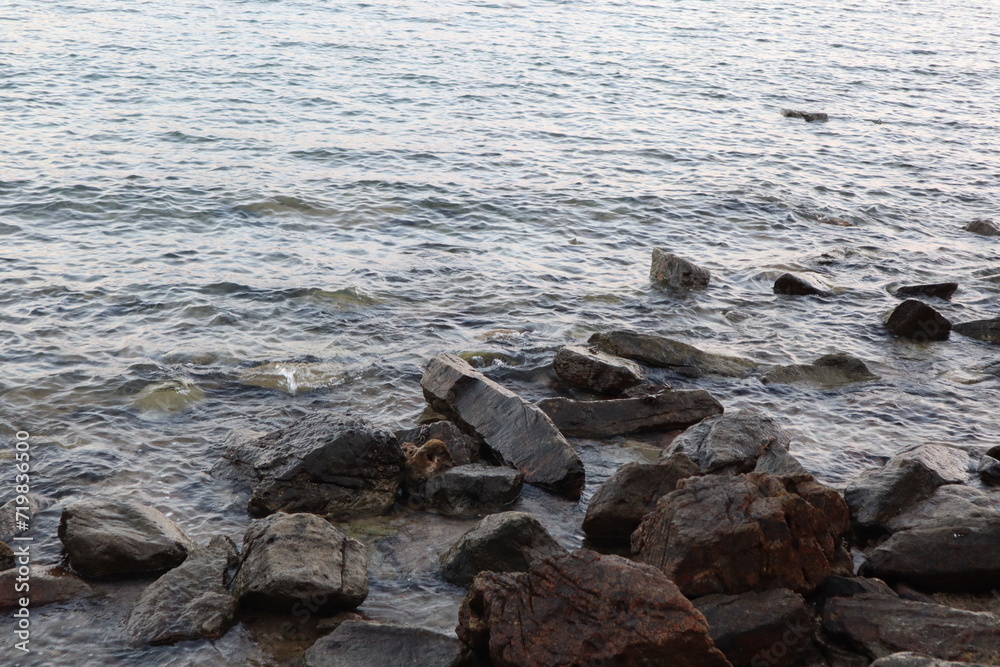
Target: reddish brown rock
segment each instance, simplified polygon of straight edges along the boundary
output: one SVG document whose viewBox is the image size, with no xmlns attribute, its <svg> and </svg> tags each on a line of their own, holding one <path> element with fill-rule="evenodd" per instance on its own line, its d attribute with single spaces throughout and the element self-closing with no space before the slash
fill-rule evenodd
<svg viewBox="0 0 1000 667">
<path fill-rule="evenodd" d="M 93 595 L 94 591 L 87 583 L 62 568 L 51 566 L 30 565 L 27 577 L 16 568 L 0 572 L 0 610 L 20 606 L 21 598 L 27 598 L 31 608 Z M 17 585 L 24 582 L 26 578 L 30 587 L 28 591 L 17 591 Z"/>
<path fill-rule="evenodd" d="M 568 667 L 580 665 L 609 665 L 655 667 L 727 667 L 731 665 L 712 643 L 707 622 L 667 577 L 653 567 L 640 565 L 623 558 L 581 550 L 563 557 L 544 559 L 533 564 L 527 573 L 485 573 L 478 575 L 461 607 L 457 632 L 460 639 L 474 651 L 489 658 L 493 667 Z"/>
<path fill-rule="evenodd" d="M 735 594 L 785 587 L 799 593 L 810 592 L 837 568 L 850 562 L 842 541 L 849 528 L 849 511 L 841 495 L 806 475 L 773 476 L 757 472 L 733 477 L 712 475 L 688 478 L 679 482 L 677 490 L 660 499 L 655 510 L 646 516 L 632 537 L 632 551 L 638 561 L 656 566 L 674 580 L 684 594 L 692 597 L 714 593 Z"/>
</svg>

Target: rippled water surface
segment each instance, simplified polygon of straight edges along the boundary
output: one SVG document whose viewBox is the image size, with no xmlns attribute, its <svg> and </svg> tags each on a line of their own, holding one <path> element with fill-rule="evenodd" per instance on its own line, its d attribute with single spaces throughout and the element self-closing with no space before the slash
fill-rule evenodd
<svg viewBox="0 0 1000 667">
<path fill-rule="evenodd" d="M 547 365 L 558 346 L 617 326 L 657 332 L 768 364 L 810 361 L 824 352 L 847 351 L 868 360 L 881 380 L 836 390 L 764 385 L 755 377 L 744 380 L 662 378 L 712 390 L 728 408 L 757 405 L 781 417 L 805 466 L 834 486 L 904 446 L 924 442 L 997 445 L 998 411 L 997 347 L 955 335 L 948 343 L 920 345 L 892 340 L 880 319 L 897 302 L 885 289 L 893 284 L 957 280 L 962 287 L 942 312 L 955 321 L 999 315 L 1000 242 L 961 230 L 972 218 L 1000 217 L 1000 31 L 994 2 L 656 1 L 372 2 L 102 1 L 6 2 L 0 17 L 0 416 L 4 437 L 21 428 L 35 436 L 38 490 L 57 502 L 35 521 L 39 563 L 60 559 L 55 532 L 61 503 L 84 494 L 137 497 L 170 512 L 198 541 L 220 532 L 238 539 L 247 524 L 245 491 L 207 474 L 229 429 L 269 429 L 316 410 L 349 411 L 389 426 L 411 425 L 423 407 L 418 382 L 424 361 L 439 351 L 500 353 L 489 374 L 533 399 L 554 392 Z M 135 649 L 121 636 L 121 617 L 144 583 L 100 586 L 106 596 L 35 611 L 35 652 L 18 664 L 91 665 L 282 664 L 309 642 L 272 641 L 274 622 L 248 620 L 217 642 L 189 642 L 173 648 Z M 437 578 L 436 558 L 470 523 L 404 512 L 347 528 L 371 544 L 373 592 L 361 610 L 371 616 L 450 630 L 462 592 Z M 653 245 L 672 248 L 712 269 L 712 287 L 683 297 L 655 290 L 647 279 Z M 568 547 L 580 545 L 583 508 L 528 489 L 523 501 Z M 620 463 L 649 455 L 633 441 L 578 442 L 589 473 L 588 496 Z M 809 275 L 840 293 L 827 300 L 773 296 L 770 282 L 787 269 Z M 827 124 L 783 118 L 782 107 L 828 112 Z"/>
</svg>

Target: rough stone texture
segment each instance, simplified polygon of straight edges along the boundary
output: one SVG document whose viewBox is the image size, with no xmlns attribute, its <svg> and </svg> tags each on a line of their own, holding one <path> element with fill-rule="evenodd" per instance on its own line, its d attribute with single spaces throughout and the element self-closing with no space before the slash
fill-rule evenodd
<svg viewBox="0 0 1000 667">
<path fill-rule="evenodd" d="M 802 119 L 808 122 L 824 122 L 829 120 L 828 114 L 823 112 L 807 112 L 798 110 L 784 109 L 780 112 L 784 117 Z"/>
<path fill-rule="evenodd" d="M 0 572 L 0 610 L 20 606 L 20 598 L 29 597 L 29 606 L 33 608 L 92 595 L 94 591 L 87 583 L 62 568 L 50 566 L 30 565 L 28 574 L 30 590 L 26 592 L 16 590 L 17 580 L 20 576 L 17 568 Z"/>
<path fill-rule="evenodd" d="M 418 447 L 430 440 L 438 440 L 443 442 L 448 449 L 451 459 L 455 465 L 463 465 L 476 462 L 480 459 L 479 443 L 473 437 L 461 431 L 459 427 L 449 421 L 443 420 L 396 432 L 396 436 L 399 443 L 404 446 L 409 443 Z"/>
<path fill-rule="evenodd" d="M 645 375 L 641 367 L 634 362 L 607 354 L 585 346 L 574 345 L 561 348 L 554 358 L 553 367 L 557 375 L 565 382 L 575 387 L 606 394 L 620 394 L 626 390 L 644 381 Z"/>
<path fill-rule="evenodd" d="M 990 219 L 976 219 L 967 224 L 963 229 L 983 236 L 1000 236 L 1000 228 Z"/>
<path fill-rule="evenodd" d="M 19 506 L 16 499 L 12 499 L 0 507 L 0 542 L 9 542 L 14 537 L 25 531 L 17 528 L 17 523 L 26 519 L 29 524 L 34 516 L 40 511 L 50 506 L 53 500 L 31 493 L 26 495 L 27 503 L 27 512 L 22 511 L 19 516 L 16 510 Z"/>
<path fill-rule="evenodd" d="M 989 485 L 1000 485 L 1000 446 L 996 446 L 991 448 L 984 453 L 980 459 L 977 468 L 979 476 L 983 483 Z"/>
<path fill-rule="evenodd" d="M 498 467 L 480 463 L 455 467 L 427 480 L 420 500 L 428 506 L 446 514 L 466 514 L 491 510 L 495 511 L 511 505 L 519 498 L 523 485 L 523 476 L 519 471 L 505 467 Z"/>
<path fill-rule="evenodd" d="M 537 561 L 527 573 L 484 573 L 477 577 L 460 610 L 458 636 L 470 648 L 489 657 L 494 667 L 570 667 L 580 665 L 610 665 L 654 667 L 726 667 L 730 664 L 712 644 L 705 619 L 660 571 L 617 557 L 582 550 L 562 557 Z"/>
<path fill-rule="evenodd" d="M 583 466 L 577 454 L 552 422 L 540 409 L 478 372 L 455 355 L 445 354 L 435 357 L 428 365 L 420 382 L 425 396 L 431 406 L 448 416 L 468 432 L 473 434 L 505 463 L 520 470 L 526 482 L 574 499 L 580 496 L 585 478 Z"/>
<path fill-rule="evenodd" d="M 403 475 L 404 455 L 394 435 L 359 419 L 343 419 L 328 413 L 305 417 L 284 428 L 249 442 L 228 446 L 214 471 L 242 478 L 255 485 L 247 508 L 253 516 L 263 516 L 277 512 L 307 512 L 332 517 L 383 513 L 394 503 Z"/>
<path fill-rule="evenodd" d="M 469 585 L 477 574 L 484 571 L 503 572 L 526 572 L 533 561 L 543 558 L 564 555 L 567 551 L 556 542 L 534 516 L 521 512 L 504 512 L 487 516 L 460 538 L 441 558 L 443 576 L 448 581 L 462 585 Z"/>
<path fill-rule="evenodd" d="M 775 367 L 764 373 L 760 380 L 767 383 L 789 384 L 799 382 L 805 382 L 828 386 L 837 386 L 857 382 L 862 382 L 879 378 L 868 369 L 864 361 L 846 353 L 837 353 L 821 356 L 810 364 L 799 364 Z"/>
<path fill-rule="evenodd" d="M 231 590 L 245 605 L 286 610 L 299 601 L 323 612 L 354 609 L 364 601 L 368 593 L 367 566 L 367 550 L 362 543 L 344 536 L 326 520 L 314 515 L 278 513 L 253 522 L 246 532 L 238 569 Z"/>
<path fill-rule="evenodd" d="M 15 567 L 15 560 L 14 553 L 10 546 L 3 542 L 0 542 L 0 571 L 6 570 Z"/>
<path fill-rule="evenodd" d="M 830 292 L 817 287 L 810 282 L 800 277 L 790 273 L 784 273 L 775 280 L 773 287 L 773 293 L 781 295 L 806 296 L 831 296 Z"/>
<path fill-rule="evenodd" d="M 798 464 L 790 464 L 782 469 L 773 459 L 791 458 L 789 453 L 790 437 L 771 417 L 755 409 L 745 409 L 733 413 L 709 418 L 691 427 L 674 439 L 661 455 L 661 462 L 679 452 L 684 454 L 697 464 L 701 472 L 708 474 L 736 474 L 753 471 L 765 465 L 773 469 L 765 472 L 803 472 Z"/>
<path fill-rule="evenodd" d="M 823 628 L 827 633 L 846 641 L 872 658 L 882 658 L 897 652 L 912 651 L 944 660 L 977 661 L 995 664 L 1000 653 L 1000 617 L 990 613 L 962 611 L 942 605 L 929 604 L 885 596 L 863 594 L 851 597 L 833 599 L 827 602 L 822 615 Z"/>
<path fill-rule="evenodd" d="M 904 653 L 896 653 L 890 656 L 877 660 L 872 663 L 871 667 L 988 667 L 981 663 L 958 662 L 941 660 L 920 655 L 918 653 L 906 652 Z"/>
<path fill-rule="evenodd" d="M 1000 344 L 1000 317 L 995 318 L 966 322 L 955 324 L 953 328 L 957 332 L 965 336 L 991 343 Z"/>
<path fill-rule="evenodd" d="M 456 638 L 417 627 L 349 620 L 342 623 L 330 634 L 319 639 L 304 655 L 304 667 L 459 667 L 461 645 Z"/>
<path fill-rule="evenodd" d="M 711 275 L 707 269 L 698 266 L 688 260 L 655 247 L 652 252 L 652 258 L 650 278 L 655 283 L 677 290 L 683 290 L 706 287 L 710 283 Z"/>
<path fill-rule="evenodd" d="M 810 601 L 814 603 L 820 613 L 827 600 L 835 598 L 848 597 L 864 594 L 883 595 L 891 597 L 897 597 L 897 593 L 884 582 L 878 579 L 855 576 L 831 575 L 822 581 L 820 585 L 810 594 Z"/>
<path fill-rule="evenodd" d="M 946 282 L 948 283 L 926 284 L 902 286 L 895 289 L 893 293 L 896 297 L 904 299 L 918 297 L 933 297 L 945 300 L 949 300 L 959 286 L 957 282 Z"/>
<path fill-rule="evenodd" d="M 708 417 L 721 414 L 724 408 L 711 394 L 703 390 L 677 390 L 664 392 L 639 398 L 629 398 L 583 401 L 560 397 L 540 400 L 537 405 L 552 421 L 563 435 L 571 437 L 602 438 L 642 431 L 657 430 L 668 431 L 686 428 Z"/>
<path fill-rule="evenodd" d="M 184 563 L 163 575 L 143 591 L 131 610 L 126 623 L 126 630 L 137 643 L 166 644 L 178 641 L 204 638 L 213 639 L 221 637 L 235 621 L 238 603 L 225 587 L 226 574 L 238 561 L 235 545 L 228 538 L 217 536 L 206 546 L 193 549 Z"/>
<path fill-rule="evenodd" d="M 71 567 L 79 574 L 89 577 L 163 572 L 182 563 L 195 543 L 170 519 L 158 510 L 130 500 L 93 500 L 74 501 L 63 509 L 58 533 L 68 555 Z"/>
<path fill-rule="evenodd" d="M 801 594 L 813 590 L 836 568 L 844 567 L 850 559 L 842 543 L 849 528 L 849 513 L 840 494 L 805 475 L 779 477 L 757 473 L 732 477 L 710 475 L 687 478 L 679 482 L 676 490 L 660 499 L 654 511 L 646 515 L 632 537 L 632 552 L 638 561 L 654 565 L 664 572 L 690 597 L 714 593 L 733 594 L 785 587 Z"/>
<path fill-rule="evenodd" d="M 920 301 L 913 299 L 907 299 L 893 310 L 885 325 L 894 335 L 912 340 L 916 342 L 940 341 L 948 339 L 952 326 L 950 321 L 932 307 Z"/>
<path fill-rule="evenodd" d="M 912 505 L 886 522 L 884 527 L 891 534 L 915 528 L 925 527 L 938 523 L 945 523 L 957 519 L 977 521 L 999 516 L 990 496 L 981 489 L 957 484 L 949 484 L 937 487 L 929 497 Z"/>
<path fill-rule="evenodd" d="M 735 667 L 757 667 L 761 660 L 773 667 L 788 667 L 814 651 L 813 642 L 817 624 L 812 611 L 802 596 L 785 589 L 774 589 L 760 593 L 751 592 L 736 596 L 712 595 L 696 598 L 692 603 L 704 616 L 710 627 L 710 635 L 716 646 Z"/>
<path fill-rule="evenodd" d="M 588 539 L 600 542 L 617 542 L 628 544 L 632 533 L 638 526 L 643 516 L 654 509 L 659 498 L 673 491 L 680 480 L 700 473 L 698 467 L 684 454 L 678 453 L 659 464 L 627 463 L 618 469 L 613 476 L 600 487 L 589 502 L 583 525 L 583 529 Z"/>
<path fill-rule="evenodd" d="M 653 366 L 668 368 L 684 375 L 695 377 L 707 374 L 741 378 L 747 376 L 755 366 L 755 363 L 747 359 L 705 352 L 693 346 L 668 338 L 622 330 L 592 335 L 588 342 L 608 353 L 634 360 Z"/>
</svg>

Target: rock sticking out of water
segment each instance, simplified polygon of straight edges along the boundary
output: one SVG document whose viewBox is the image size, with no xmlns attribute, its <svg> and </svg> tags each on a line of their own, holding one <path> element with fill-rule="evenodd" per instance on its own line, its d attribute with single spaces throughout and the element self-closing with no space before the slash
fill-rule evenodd
<svg viewBox="0 0 1000 667">
<path fill-rule="evenodd" d="M 1000 229 L 992 219 L 977 219 L 972 221 L 963 227 L 964 230 L 983 236 L 1000 236 Z"/>
<path fill-rule="evenodd" d="M 706 287 L 710 283 L 711 275 L 709 270 L 699 266 L 686 259 L 655 247 L 652 252 L 652 258 L 650 278 L 656 284 L 675 290 L 686 290 Z"/>
<path fill-rule="evenodd" d="M 990 319 L 973 321 L 955 324 L 953 328 L 957 332 L 965 336 L 991 343 L 1000 344 L 1000 317 Z"/>
<path fill-rule="evenodd" d="M 895 308 L 886 322 L 886 326 L 893 335 L 912 340 L 916 342 L 941 341 L 948 339 L 952 326 L 950 321 L 932 307 L 918 300 L 908 299 Z"/>
<path fill-rule="evenodd" d="M 553 422 L 563 434 L 570 437 L 603 438 L 651 430 L 669 431 L 686 428 L 708 417 L 721 414 L 724 408 L 711 394 L 703 390 L 680 390 L 663 392 L 639 398 L 626 398 L 603 400 L 583 401 L 560 397 L 540 400 L 537 405 Z"/>
<path fill-rule="evenodd" d="M 142 411 L 153 411 L 172 412 L 184 409 L 201 401 L 205 398 L 205 392 L 188 379 L 179 379 L 153 383 L 146 386 L 133 398 L 133 406 Z"/>
<path fill-rule="evenodd" d="M 828 114 L 821 112 L 806 112 L 797 110 L 785 109 L 780 112 L 784 117 L 791 118 L 802 119 L 807 122 L 828 121 L 829 117 Z"/>
<path fill-rule="evenodd" d="M 347 620 L 339 625 L 333 632 L 320 639 L 304 653 L 304 667 L 457 667 L 460 663 L 461 645 L 455 637 L 412 626 L 386 624 L 355 620 Z"/>
<path fill-rule="evenodd" d="M 784 273 L 775 280 L 773 287 L 773 293 L 780 295 L 805 296 L 821 296 L 826 297 L 831 296 L 831 292 L 821 289 L 805 279 L 790 273 Z"/>
<path fill-rule="evenodd" d="M 561 348 L 554 358 L 553 367 L 557 375 L 566 383 L 576 387 L 600 393 L 617 395 L 644 381 L 645 375 L 640 366 L 634 362 L 607 354 L 584 346 L 574 345 Z"/>
<path fill-rule="evenodd" d="M 21 606 L 20 601 L 23 597 L 29 597 L 29 606 L 33 608 L 93 595 L 95 591 L 85 582 L 71 573 L 59 567 L 35 565 L 29 565 L 27 578 L 16 568 L 0 572 L 0 609 L 7 609 Z M 18 590 L 17 586 L 28 582 L 29 590 Z"/>
<path fill-rule="evenodd" d="M 425 507 L 450 515 L 480 514 L 484 512 L 501 510 L 515 503 L 520 495 L 523 484 L 523 475 L 517 470 L 502 466 L 493 466 L 482 463 L 454 467 L 446 471 L 431 477 L 426 481 L 419 502 Z"/>
<path fill-rule="evenodd" d="M 894 296 L 904 299 L 918 297 L 931 297 L 938 298 L 949 301 L 959 286 L 957 282 L 948 282 L 946 283 L 911 285 L 897 287 L 893 292 Z"/>
<path fill-rule="evenodd" d="M 983 483 L 992 486 L 1000 485 L 1000 446 L 996 446 L 991 448 L 983 454 L 978 465 L 978 474 Z"/>
<path fill-rule="evenodd" d="M 716 375 L 741 378 L 748 376 L 756 364 L 748 359 L 706 352 L 685 343 L 664 337 L 624 330 L 593 334 L 588 341 L 608 353 L 634 360 L 656 367 L 668 368 L 686 376 Z"/>
<path fill-rule="evenodd" d="M 836 386 L 878 379 L 868 368 L 864 361 L 846 353 L 835 353 L 820 357 L 810 364 L 797 364 L 772 368 L 762 375 L 761 380 L 766 383 L 789 384 L 803 382 L 826 386 Z"/>
<path fill-rule="evenodd" d="M 443 354 L 434 358 L 428 365 L 421 380 L 425 397 L 430 405 L 470 432 L 505 463 L 520 470 L 526 482 L 574 499 L 579 497 L 584 484 L 584 468 L 577 454 L 552 422 L 540 409 L 478 372 L 455 355 Z"/>
</svg>

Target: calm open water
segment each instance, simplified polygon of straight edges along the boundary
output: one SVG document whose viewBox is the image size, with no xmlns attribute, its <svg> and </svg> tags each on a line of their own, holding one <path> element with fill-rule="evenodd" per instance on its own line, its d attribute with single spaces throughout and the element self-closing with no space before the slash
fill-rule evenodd
<svg viewBox="0 0 1000 667">
<path fill-rule="evenodd" d="M 229 429 L 272 429 L 313 410 L 348 410 L 388 426 L 409 426 L 423 408 L 418 382 L 424 361 L 440 351 L 500 353 L 508 360 L 488 372 L 532 399 L 551 393 L 545 366 L 558 346 L 616 326 L 657 332 L 768 363 L 807 362 L 826 352 L 845 351 L 865 358 L 882 380 L 835 390 L 761 385 L 760 380 L 663 379 L 713 390 L 728 408 L 756 405 L 781 417 L 805 466 L 834 486 L 904 446 L 926 442 L 998 445 L 1000 386 L 997 347 L 961 337 L 925 346 L 894 341 L 881 327 L 881 315 L 896 304 L 887 285 L 957 279 L 961 291 L 941 309 L 954 321 L 1000 315 L 1000 242 L 960 230 L 972 218 L 1000 216 L 1000 24 L 994 1 L 747 2 L 743 0 L 431 2 L 427 1 L 5 1 L 0 21 L 0 436 L 27 429 L 35 441 L 36 490 L 56 503 L 34 521 L 38 563 L 59 561 L 56 529 L 61 504 L 80 495 L 133 496 L 170 512 L 199 542 L 220 531 L 238 540 L 247 523 L 244 491 L 207 474 Z M 132 648 L 121 634 L 122 616 L 144 583 L 98 586 L 105 596 L 36 610 L 28 665 L 282 664 L 308 643 L 272 639 L 277 622 L 246 622 L 220 640 L 154 649 Z M 372 595 L 361 610 L 373 617 L 451 630 L 462 591 L 437 579 L 436 558 L 470 523 L 405 513 L 345 527 L 372 545 Z M 683 299 L 651 289 L 646 274 L 652 245 L 669 247 L 712 268 L 713 286 Z M 567 547 L 578 546 L 583 508 L 528 489 L 521 507 L 536 513 Z M 648 455 L 633 440 L 580 444 L 592 491 L 618 464 Z M 808 274 L 842 293 L 828 300 L 776 298 L 770 282 L 786 269 Z M 783 107 L 830 113 L 830 122 L 809 124 L 780 116 Z M 2 633 L 0 649 L 10 657 L 11 634 Z"/>
</svg>

